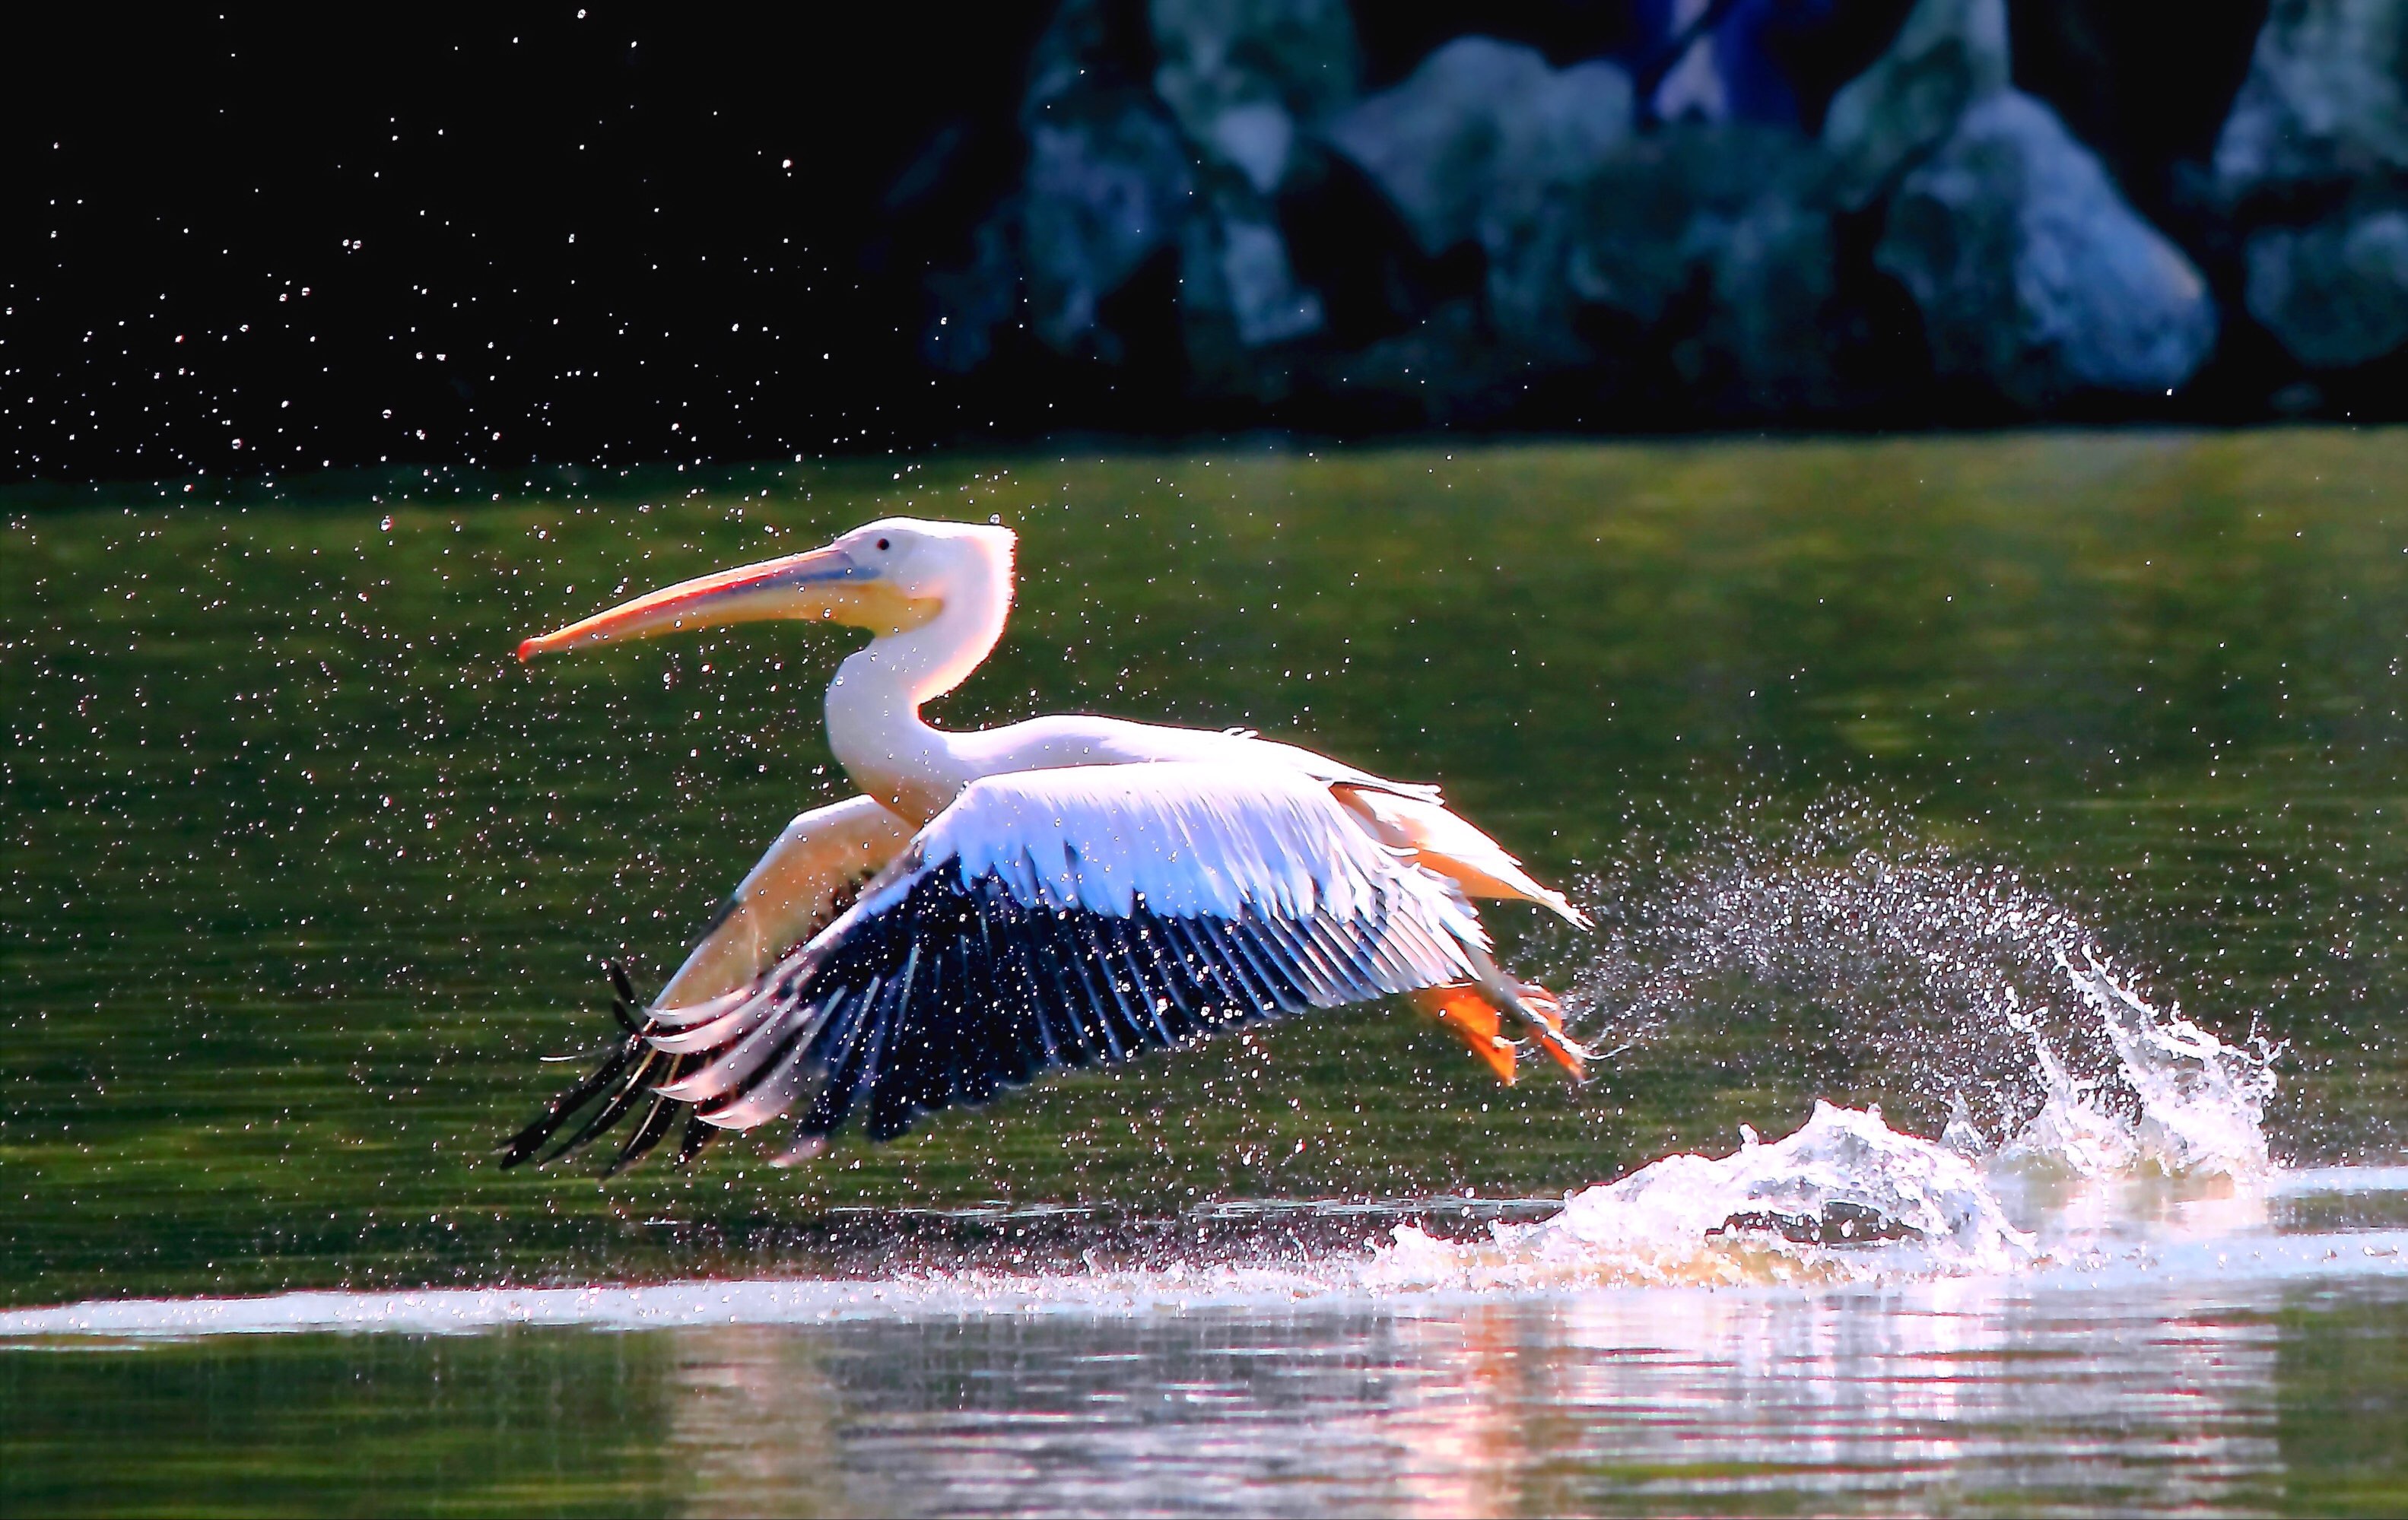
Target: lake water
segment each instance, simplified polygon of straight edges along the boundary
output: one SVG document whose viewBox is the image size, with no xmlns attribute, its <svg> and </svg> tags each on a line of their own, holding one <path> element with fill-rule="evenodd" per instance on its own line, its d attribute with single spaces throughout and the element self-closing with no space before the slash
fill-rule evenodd
<svg viewBox="0 0 2408 1520">
<path fill-rule="evenodd" d="M 144 489 L 0 496 L 0 1507 L 16 1511 L 1371 1512 L 2387 1510 L 2408 1501 L 2408 1076 L 2402 1043 L 2401 661 L 2408 656 L 2408 434 L 2290 430 L 2224 436 L 2046 435 L 1924 440 L 1045 455 L 686 471 L 354 477 L 201 494 Z M 841 795 L 817 710 L 846 635 L 759 625 L 517 666 L 515 641 L 655 583 L 796 548 L 886 511 L 1003 519 L 1023 532 L 1023 598 L 1003 649 L 939 717 L 967 726 L 1072 709 L 1262 729 L 1400 777 L 1428 780 L 1598 918 L 1590 936 L 1493 911 L 1509 958 L 1561 988 L 1612 1058 L 1584 1089 L 1536 1075 L 1507 1091 L 1401 1008 L 1367 1007 L 1035 1089 L 782 1172 L 740 1140 L 684 1170 L 498 1172 L 488 1156 L 606 1019 L 597 958 L 624 955 L 648 985 L 788 815 Z"/>
</svg>

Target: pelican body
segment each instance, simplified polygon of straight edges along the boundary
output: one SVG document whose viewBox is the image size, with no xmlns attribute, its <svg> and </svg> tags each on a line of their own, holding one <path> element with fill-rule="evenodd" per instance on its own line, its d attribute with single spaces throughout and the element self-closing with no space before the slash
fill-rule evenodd
<svg viewBox="0 0 2408 1520">
<path fill-rule="evenodd" d="M 1084 715 L 1051 716 L 967 734 L 931 726 L 920 708 L 963 682 L 1001 638 L 1012 597 L 1014 535 L 999 526 L 889 518 L 818 549 L 677 583 L 521 644 L 519 658 L 704 626 L 772 619 L 844 623 L 874 636 L 841 664 L 825 699 L 829 745 L 861 795 L 796 817 L 736 889 L 667 984 L 641 1010 L 624 973 L 612 968 L 625 1039 L 502 1149 L 505 1166 L 528 1160 L 577 1121 L 549 1159 L 578 1149 L 643 1110 L 609 1169 L 638 1160 L 684 1119 L 683 1160 L 715 1136 L 800 1111 L 783 1162 L 815 1154 L 858 1108 L 873 1140 L 902 1134 L 922 1112 L 990 1098 L 1052 1067 L 1117 1060 L 1255 1020 L 1399 994 L 1460 1036 L 1502 1081 L 1514 1079 L 1516 1045 L 1499 1032 L 1509 1014 L 1576 1078 L 1586 1054 L 1564 1035 L 1555 997 L 1499 970 L 1471 898 L 1527 899 L 1585 927 L 1582 915 L 1424 785 L 1398 782 L 1243 731 L 1212 732 Z"/>
</svg>

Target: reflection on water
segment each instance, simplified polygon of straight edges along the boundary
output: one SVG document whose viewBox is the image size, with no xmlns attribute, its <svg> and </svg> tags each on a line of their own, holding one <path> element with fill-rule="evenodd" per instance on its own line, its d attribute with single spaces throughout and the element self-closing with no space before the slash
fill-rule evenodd
<svg viewBox="0 0 2408 1520">
<path fill-rule="evenodd" d="M 883 1491 L 875 1466 L 850 1463 L 841 1435 L 848 1422 L 840 1392 L 821 1366 L 829 1349 L 821 1338 L 792 1334 L 766 1334 L 745 1327 L 681 1332 L 671 1341 L 673 1371 L 663 1442 L 672 1463 L 687 1476 L 681 1509 L 702 1515 L 752 1515 L 780 1513 L 883 1513 L 909 1507 Z"/>
<path fill-rule="evenodd" d="M 887 1477 L 906 1510 L 1490 1514 L 1627 1508 L 1876 1507 L 1913 1494 L 1920 1506 L 1986 1501 L 2008 1509 L 2061 1493 L 2115 1506 L 2249 1502 L 2280 1465 L 2272 1428 L 2275 1332 L 2262 1321 L 2184 1322 L 2155 1298 L 2116 1309 L 2096 1302 L 1821 1299 L 1625 1293 L 1551 1302 L 1467 1306 L 1454 1315 L 1326 1314 L 1093 1326 L 986 1321 L 866 1330 L 834 1355 L 849 1460 Z"/>
<path fill-rule="evenodd" d="M 1898 1232 L 1833 1242 L 1778 1236 L 1720 1259 L 1765 1268 L 1740 1286 L 1618 1286 L 1706 1216 L 1667 1225 L 1641 1183 L 1714 1169 L 1784 1187 L 1833 1169 L 1832 1140 L 1887 1139 L 1846 1162 L 1877 1175 L 1928 1153 L 1977 1187 L 1968 1163 L 1860 1115 L 1828 1110 L 1796 1137 L 1582 1194 L 1553 1225 L 1496 1225 L 1494 1245 L 1445 1244 L 1401 1225 L 1391 1247 L 1013 1274 L 966 1267 L 900 1277 L 108 1301 L 0 1312 L 0 1497 L 22 1507 L 129 1509 L 163 1494 L 263 1508 L 238 1476 L 252 1470 L 382 1509 L 666 1510 L 693 1513 L 1500 1513 L 1621 1512 L 2244 1511 L 2386 1508 L 2408 1497 L 2408 1175 L 2361 1169 L 2181 1178 L 2030 1175 L 2003 1194 L 2035 1245 L 2012 1269 Z M 1670 1233 L 1634 1243 L 1596 1224 L 1615 1209 Z M 312 1443 L 355 1428 L 374 1438 L 333 1453 Z"/>
<path fill-rule="evenodd" d="M 2359 1508 L 2408 1497 L 2401 1432 L 2408 1398 L 2408 1285 L 2294 1288 L 2246 1279 L 2030 1284 L 1960 1280 L 1883 1291 L 1605 1290 L 1565 1296 L 1204 1307 L 1182 1312 L 917 1313 L 832 1325 L 728 1325 L 616 1333 L 561 1327 L 470 1338 L 239 1337 L 93 1356 L 27 1349 L 0 1354 L 9 1508 L 122 1508 L 145 1495 L 254 1508 L 246 1474 L 309 1470 L 310 1401 L 337 1389 L 342 1427 L 374 1433 L 353 1462 L 320 1450 L 314 1470 L 358 1508 L 422 1508 L 439 1491 L 470 1508 L 749 1513 L 1500 1513 L 1621 1512 L 2316 1510 L 2345 1484 Z M 2301 1413 L 2346 1404 L 2356 1427 Z M 206 1391 L 205 1439 L 183 1418 Z M 113 1426 L 69 1411 L 122 1411 Z"/>
</svg>

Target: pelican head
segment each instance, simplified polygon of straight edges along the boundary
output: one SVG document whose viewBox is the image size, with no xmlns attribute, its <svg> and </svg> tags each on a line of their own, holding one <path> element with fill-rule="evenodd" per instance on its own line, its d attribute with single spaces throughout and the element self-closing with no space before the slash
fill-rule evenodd
<svg viewBox="0 0 2408 1520">
<path fill-rule="evenodd" d="M 900 635 L 928 624 L 950 608 L 994 609 L 997 625 L 1010 595 L 1014 534 L 999 526 L 890 517 L 853 530 L 822 548 L 707 575 L 655 591 L 519 645 L 521 661 L 543 653 L 667 632 L 774 619 L 827 621 L 867 629 L 882 637 Z"/>
</svg>

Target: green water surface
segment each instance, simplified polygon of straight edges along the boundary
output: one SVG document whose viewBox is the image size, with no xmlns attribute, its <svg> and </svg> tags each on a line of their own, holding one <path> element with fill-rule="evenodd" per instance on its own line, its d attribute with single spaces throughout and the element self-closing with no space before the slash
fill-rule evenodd
<svg viewBox="0 0 2408 1520">
<path fill-rule="evenodd" d="M 813 1169 L 771 1170 L 739 1140 L 688 1170 L 498 1172 L 487 1155 L 560 1075 L 534 1059 L 599 1036 L 602 955 L 653 982 L 785 818 L 845 794 L 820 731 L 820 693 L 855 635 L 759 624 L 517 665 L 516 640 L 658 583 L 801 547 L 882 513 L 1001 519 L 1022 533 L 1020 605 L 996 656 L 935 715 L 962 727 L 1067 710 L 1256 728 L 1402 778 L 1429 780 L 1546 877 L 1577 882 L 1631 849 L 1742 811 L 1865 797 L 1927 841 L 2033 873 L 2158 996 L 2233 1039 L 2252 1025 L 2289 1043 L 2271 1126 L 2278 1154 L 2308 1160 L 2386 1158 L 2401 1146 L 2401 658 L 2408 653 L 2408 433 L 2286 432 L 1312 451 L 1255 444 L 1171 456 L 1073 453 L 581 476 L 378 477 L 167 506 L 154 488 L 0 505 L 0 1305 L 102 1296 L 772 1269 L 847 1211 L 1056 1202 L 1164 1215 L 1212 1200 L 1548 1193 L 1606 1178 L 1678 1145 L 1727 1146 L 1738 1123 L 1785 1132 L 1816 1097 L 1913 1103 L 1899 1074 L 1766 1016 L 1741 987 L 1709 997 L 1574 1090 L 1543 1072 L 1506 1092 L 1399 1007 L 1369 1007 L 1111 1071 L 1056 1077 L 986 1111 L 947 1113 L 885 1149 L 849 1140 Z M 1510 906 L 1489 915 L 1520 965 L 1577 976 L 1584 942 Z"/>
</svg>

